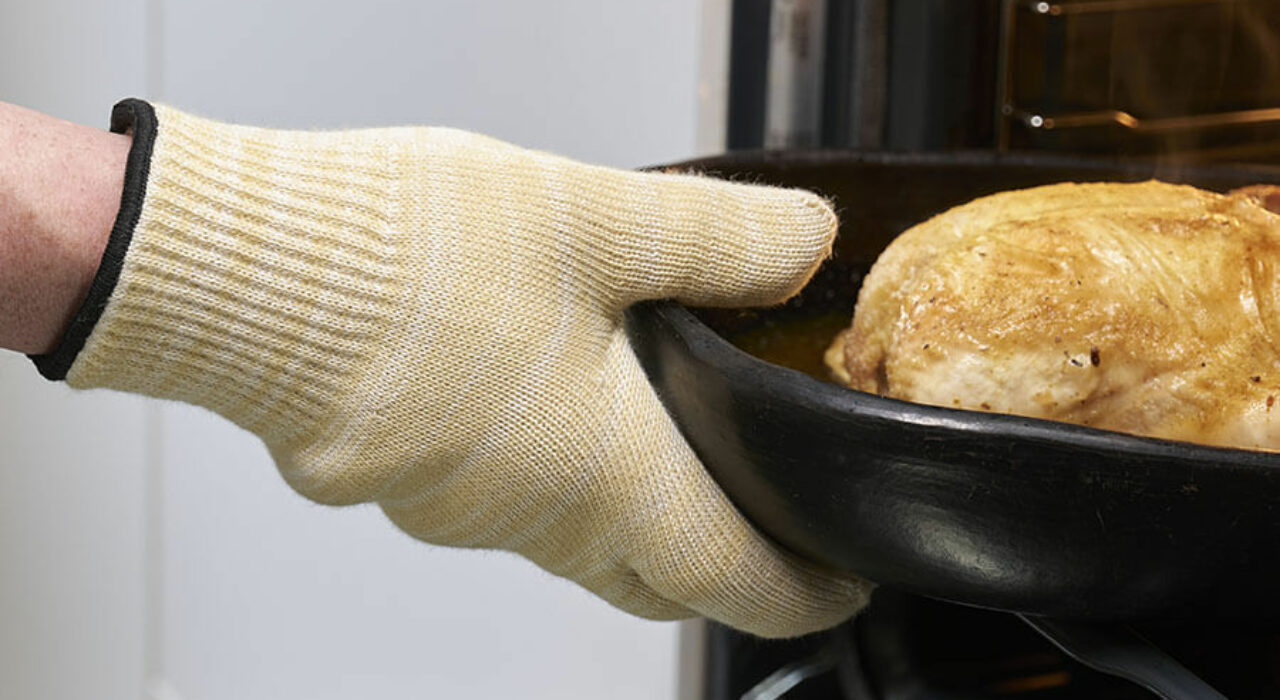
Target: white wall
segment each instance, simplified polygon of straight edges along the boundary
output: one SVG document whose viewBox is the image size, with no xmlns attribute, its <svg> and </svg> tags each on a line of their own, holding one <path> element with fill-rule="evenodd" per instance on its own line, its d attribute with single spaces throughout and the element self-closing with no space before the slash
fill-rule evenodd
<svg viewBox="0 0 1280 700">
<path fill-rule="evenodd" d="M 25 357 L 0 351 L 0 698 L 27 698 L 124 700 L 138 698 L 143 679 L 145 600 L 145 501 L 148 413 L 155 414 L 141 399 L 103 394 L 79 395 L 41 379 Z M 0 99 L 26 104 L 75 121 L 104 125 L 116 96 L 144 88 L 143 0 L 119 0 L 95 4 L 66 0 L 43 0 L 39 3 L 7 2 L 0 6 Z"/>
<path fill-rule="evenodd" d="M 676 626 L 636 620 L 509 554 L 455 551 L 419 544 L 398 533 L 372 508 L 331 509 L 310 504 L 287 490 L 257 440 L 201 410 L 99 393 L 77 395 L 38 379 L 22 358 L 8 354 L 0 368 L 0 697 L 124 700 L 144 696 L 191 700 L 274 698 L 563 697 L 671 698 L 676 684 Z M 155 97 L 206 116 L 281 127 L 323 127 L 407 123 L 448 124 L 604 164 L 630 166 L 680 159 L 694 153 L 700 7 L 689 0 L 436 0 L 429 2 L 306 0 L 45 0 L 0 6 L 0 98 L 102 126 L 113 99 L 132 94 Z"/>
</svg>

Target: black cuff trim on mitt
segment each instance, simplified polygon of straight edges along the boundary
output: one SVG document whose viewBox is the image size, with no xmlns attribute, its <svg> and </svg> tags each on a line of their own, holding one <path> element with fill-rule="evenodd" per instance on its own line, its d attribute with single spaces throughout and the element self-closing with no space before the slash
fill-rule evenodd
<svg viewBox="0 0 1280 700">
<path fill-rule="evenodd" d="M 42 376 L 50 380 L 63 380 L 98 321 L 116 285 L 143 206 L 152 153 L 157 131 L 157 119 L 152 105 L 140 99 L 126 99 L 116 104 L 111 115 L 110 131 L 117 133 L 132 131 L 132 144 L 128 155 L 121 204 L 99 266 L 86 298 L 69 324 L 57 348 L 45 355 L 29 355 Z"/>
</svg>

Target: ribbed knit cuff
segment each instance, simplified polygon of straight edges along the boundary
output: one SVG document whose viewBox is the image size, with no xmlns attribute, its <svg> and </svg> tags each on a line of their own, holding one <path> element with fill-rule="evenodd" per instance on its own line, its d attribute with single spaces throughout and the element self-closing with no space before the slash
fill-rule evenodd
<svg viewBox="0 0 1280 700">
<path fill-rule="evenodd" d="M 233 126 L 201 119 L 161 106 L 131 101 L 121 104 L 134 117 L 135 141 L 121 215 L 92 292 L 83 312 L 85 329 L 78 354 L 71 333 L 56 353 L 36 361 L 56 377 L 62 362 L 68 383 L 77 388 L 103 387 L 202 405 L 216 411 L 274 444 L 286 443 L 308 431 L 351 390 L 352 374 L 377 347 L 395 290 L 390 214 L 395 181 L 394 144 L 360 132 L 294 132 Z M 153 114 L 149 165 L 137 136 L 148 115 Z"/>
</svg>

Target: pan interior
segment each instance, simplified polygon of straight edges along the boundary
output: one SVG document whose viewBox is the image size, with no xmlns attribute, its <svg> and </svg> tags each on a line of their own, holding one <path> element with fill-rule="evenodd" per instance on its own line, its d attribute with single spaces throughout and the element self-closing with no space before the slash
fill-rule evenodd
<svg viewBox="0 0 1280 700">
<path fill-rule="evenodd" d="M 1208 190 L 1225 191 L 1245 185 L 1280 181 L 1279 169 L 1257 166 L 1179 166 L 1157 161 L 1107 161 L 987 153 L 915 154 L 825 152 L 793 154 L 735 154 L 680 166 L 738 180 L 809 189 L 829 198 L 839 215 L 842 226 L 831 256 L 797 297 L 778 307 L 745 309 L 694 309 L 695 315 L 706 325 L 745 352 L 770 363 L 800 371 L 824 381 L 833 380 L 822 356 L 836 334 L 850 325 L 860 284 L 880 253 L 899 233 L 948 209 L 988 194 L 1061 182 L 1129 182 L 1156 179 L 1191 184 Z"/>
</svg>

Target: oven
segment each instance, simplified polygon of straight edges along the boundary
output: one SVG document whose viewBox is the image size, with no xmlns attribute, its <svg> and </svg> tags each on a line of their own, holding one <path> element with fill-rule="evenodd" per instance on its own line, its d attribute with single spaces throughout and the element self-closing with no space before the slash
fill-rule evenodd
<svg viewBox="0 0 1280 700">
<path fill-rule="evenodd" d="M 1033 150 L 1117 156 L 1176 155 L 1181 161 L 1260 161 L 1280 156 L 1280 14 L 1273 0 L 778 0 L 736 0 L 732 2 L 726 146 L 730 149 L 801 148 L 929 151 L 962 149 Z"/>
<path fill-rule="evenodd" d="M 1131 180 L 1154 176 L 1223 187 L 1259 181 L 1280 182 L 1280 0 L 733 0 L 730 4 L 724 155 L 697 164 L 723 174 L 821 189 L 830 177 L 870 166 L 873 181 L 909 188 L 928 171 L 940 178 L 966 178 L 978 193 L 1076 177 Z M 1129 619 L 1074 619 L 1018 614 L 1000 606 L 946 603 L 924 586 L 879 587 L 868 610 L 837 629 L 794 640 L 760 641 L 712 623 L 692 634 L 697 682 L 687 696 L 709 699 L 836 698 L 899 700 L 969 698 L 1280 698 L 1280 618 L 1271 612 L 1235 611 L 1234 615 L 1146 614 Z M 926 198 L 896 221 L 877 220 L 883 239 L 939 211 L 943 201 Z M 821 283 L 856 290 L 860 272 L 836 266 Z M 1271 577 L 1275 566 L 1258 565 Z M 847 253 L 864 260 L 866 250 Z"/>
</svg>

